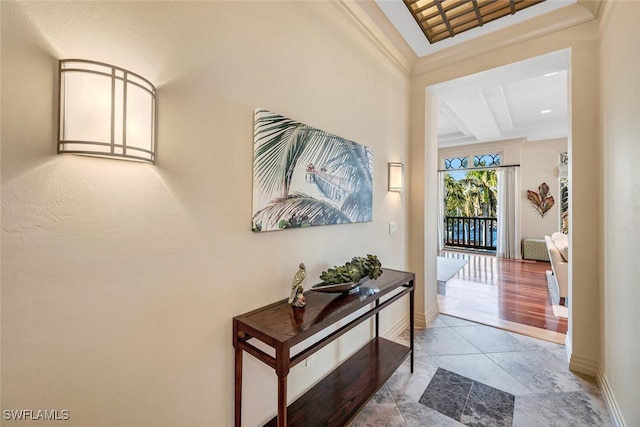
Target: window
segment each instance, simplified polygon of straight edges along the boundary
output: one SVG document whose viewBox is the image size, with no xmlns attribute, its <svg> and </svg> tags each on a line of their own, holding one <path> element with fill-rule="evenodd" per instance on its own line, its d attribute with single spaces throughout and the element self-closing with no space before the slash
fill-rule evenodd
<svg viewBox="0 0 640 427">
<path fill-rule="evenodd" d="M 569 196 L 568 173 L 568 161 L 569 163 L 568 153 L 564 152 L 560 154 L 559 178 L 560 184 L 560 193 L 561 199 L 560 212 L 561 210 L 560 227 L 563 234 L 568 234 L 569 230 Z"/>
<path fill-rule="evenodd" d="M 460 169 L 464 169 L 468 167 L 468 158 L 466 157 L 459 157 L 455 158 L 449 158 L 445 159 L 445 169 L 450 170 Z"/>
<path fill-rule="evenodd" d="M 501 154 L 486 154 L 484 155 L 478 155 L 474 156 L 474 167 L 484 167 L 499 166 L 501 159 Z"/>
</svg>

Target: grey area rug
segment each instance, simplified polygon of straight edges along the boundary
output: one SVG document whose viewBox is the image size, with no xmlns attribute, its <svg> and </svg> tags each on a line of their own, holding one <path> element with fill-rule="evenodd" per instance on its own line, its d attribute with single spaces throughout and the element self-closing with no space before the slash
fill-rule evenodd
<svg viewBox="0 0 640 427">
<path fill-rule="evenodd" d="M 462 268 L 468 263 L 468 260 L 459 258 L 455 258 L 443 257 L 437 256 L 437 281 L 441 282 L 445 282 L 455 275 Z"/>
</svg>

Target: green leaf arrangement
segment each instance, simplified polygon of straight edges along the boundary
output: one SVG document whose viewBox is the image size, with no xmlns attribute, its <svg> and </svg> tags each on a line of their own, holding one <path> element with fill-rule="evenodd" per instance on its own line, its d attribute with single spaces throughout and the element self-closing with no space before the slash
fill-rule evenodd
<svg viewBox="0 0 640 427">
<path fill-rule="evenodd" d="M 322 285 L 332 285 L 352 282 L 356 283 L 367 276 L 371 279 L 377 279 L 382 273 L 381 264 L 377 256 L 369 254 L 365 257 L 354 257 L 352 260 L 341 266 L 335 266 L 321 273 L 320 278 L 322 281 Z"/>
</svg>

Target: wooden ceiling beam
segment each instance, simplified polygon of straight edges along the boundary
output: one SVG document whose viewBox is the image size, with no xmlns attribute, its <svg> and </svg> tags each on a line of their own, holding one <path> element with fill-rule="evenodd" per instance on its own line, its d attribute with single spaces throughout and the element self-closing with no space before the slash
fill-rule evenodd
<svg viewBox="0 0 640 427">
<path fill-rule="evenodd" d="M 449 31 L 451 38 L 455 35 L 445 11 L 443 9 L 441 2 L 441 0 L 434 0 L 439 10 L 444 22 L 446 26 Z"/>
<path fill-rule="evenodd" d="M 470 29 L 482 26 L 487 23 L 505 16 L 512 15 L 521 10 L 546 0 L 459 0 L 454 2 L 442 0 L 429 0 L 422 6 L 414 8 L 420 0 L 403 0 L 403 1 L 418 24 L 430 44 L 454 36 Z M 422 17 L 418 16 L 426 10 L 428 14 Z M 434 32 L 434 28 L 440 28 Z M 443 25 L 445 28 L 440 29 Z"/>
<path fill-rule="evenodd" d="M 479 26 L 483 26 L 484 24 L 481 13 L 480 12 L 477 0 L 472 0 L 473 5 L 479 25 Z"/>
</svg>

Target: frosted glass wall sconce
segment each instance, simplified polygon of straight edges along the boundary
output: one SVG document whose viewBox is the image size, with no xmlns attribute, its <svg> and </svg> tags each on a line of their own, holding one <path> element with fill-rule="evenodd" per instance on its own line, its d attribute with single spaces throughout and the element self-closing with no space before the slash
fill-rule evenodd
<svg viewBox="0 0 640 427">
<path fill-rule="evenodd" d="M 72 59 L 59 61 L 59 129 L 58 154 L 66 153 L 155 163 L 156 129 L 156 89 L 149 81 L 138 75 L 127 70 L 107 64 L 93 61 Z"/>
<path fill-rule="evenodd" d="M 402 192 L 404 184 L 403 176 L 404 164 L 402 163 L 392 163 L 394 162 L 388 164 L 388 191 L 393 192 Z"/>
</svg>

